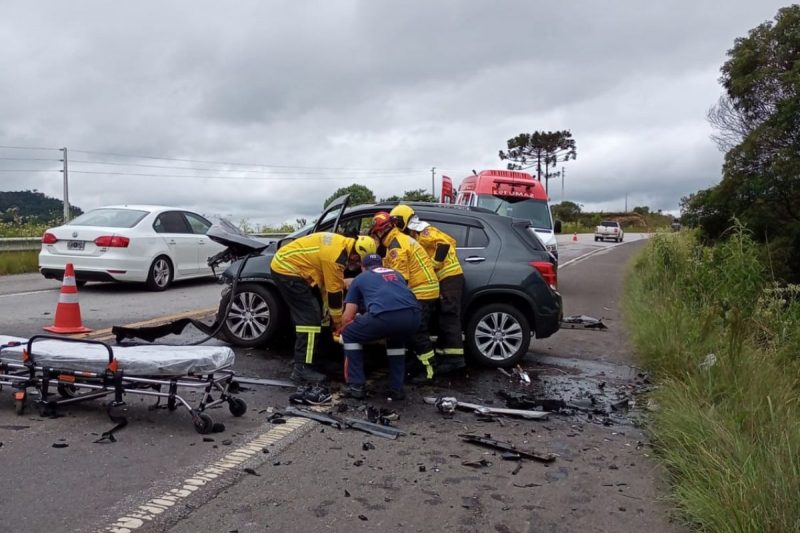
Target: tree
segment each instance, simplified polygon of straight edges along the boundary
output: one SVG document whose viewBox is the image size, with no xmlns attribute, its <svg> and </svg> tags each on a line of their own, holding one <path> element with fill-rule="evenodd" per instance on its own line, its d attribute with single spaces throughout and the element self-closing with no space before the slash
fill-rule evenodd
<svg viewBox="0 0 800 533">
<path fill-rule="evenodd" d="M 736 217 L 752 231 L 755 238 L 774 245 L 780 243 L 794 247 L 794 251 L 776 254 L 790 263 L 783 265 L 783 272 L 794 272 L 794 279 L 800 278 L 800 184 L 800 41 L 800 6 L 793 5 L 779 10 L 774 20 L 765 22 L 750 31 L 746 37 L 737 38 L 721 71 L 721 83 L 725 92 L 718 102 L 708 113 L 708 119 L 716 130 L 714 137 L 721 149 L 727 150 L 723 167 L 723 179 L 717 186 L 688 197 L 682 202 L 682 219 L 699 224 L 708 239 L 721 237 L 732 216 Z"/>
<path fill-rule="evenodd" d="M 579 204 L 569 201 L 562 201 L 561 203 L 552 205 L 551 209 L 554 219 L 561 220 L 564 222 L 576 222 L 581 213 L 581 207 Z"/>
<path fill-rule="evenodd" d="M 402 200 L 412 202 L 437 202 L 438 200 L 433 194 L 429 193 L 424 189 L 418 189 L 416 190 L 406 191 L 403 196 Z"/>
<path fill-rule="evenodd" d="M 500 160 L 509 161 L 508 168 L 512 170 L 519 170 L 536 167 L 537 180 L 542 181 L 542 167 L 544 167 L 545 188 L 549 191 L 549 179 L 555 177 L 555 173 L 551 173 L 550 168 L 555 169 L 558 163 L 577 159 L 576 143 L 568 129 L 560 131 L 536 131 L 532 133 L 522 133 L 507 141 L 507 152 L 500 150 L 499 154 Z"/>
<path fill-rule="evenodd" d="M 349 186 L 340 188 L 333 193 L 324 203 L 323 208 L 327 207 L 331 203 L 340 196 L 344 194 L 350 194 L 349 205 L 353 206 L 358 205 L 375 203 L 376 199 L 373 192 L 370 189 L 363 185 L 357 184 L 353 184 Z"/>
</svg>

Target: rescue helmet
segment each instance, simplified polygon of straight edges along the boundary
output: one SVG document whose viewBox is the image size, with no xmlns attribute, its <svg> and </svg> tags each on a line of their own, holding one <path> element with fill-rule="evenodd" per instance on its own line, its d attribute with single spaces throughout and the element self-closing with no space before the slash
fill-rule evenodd
<svg viewBox="0 0 800 533">
<path fill-rule="evenodd" d="M 370 230 L 370 234 L 374 236 L 381 236 L 392 227 L 392 222 L 391 217 L 389 213 L 384 211 L 378 211 L 373 217 L 373 222 Z"/>
<path fill-rule="evenodd" d="M 358 254 L 362 260 L 369 254 L 375 254 L 377 251 L 377 243 L 373 237 L 365 235 L 361 235 L 356 238 L 352 251 Z"/>
<path fill-rule="evenodd" d="M 406 229 L 411 218 L 414 217 L 415 213 L 412 207 L 404 204 L 400 204 L 391 209 L 390 216 L 395 226 L 402 230 Z"/>
</svg>

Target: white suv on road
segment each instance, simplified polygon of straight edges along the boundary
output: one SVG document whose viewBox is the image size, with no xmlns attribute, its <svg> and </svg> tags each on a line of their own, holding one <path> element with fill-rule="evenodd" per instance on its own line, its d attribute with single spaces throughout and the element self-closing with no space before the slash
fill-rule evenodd
<svg viewBox="0 0 800 533">
<path fill-rule="evenodd" d="M 622 242 L 624 237 L 624 232 L 619 222 L 615 221 L 602 221 L 596 228 L 594 238 L 595 242 L 602 240 L 611 239 L 617 242 Z"/>
</svg>

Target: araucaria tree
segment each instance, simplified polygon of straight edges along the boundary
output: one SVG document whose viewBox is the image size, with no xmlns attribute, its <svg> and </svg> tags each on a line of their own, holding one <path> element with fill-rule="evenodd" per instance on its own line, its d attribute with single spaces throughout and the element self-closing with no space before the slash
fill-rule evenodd
<svg viewBox="0 0 800 533">
<path fill-rule="evenodd" d="M 682 208 L 685 220 L 699 225 L 707 237 L 714 239 L 721 235 L 734 216 L 753 231 L 754 237 L 769 244 L 771 258 L 778 275 L 795 280 L 800 279 L 800 6 L 793 5 L 779 10 L 774 20 L 765 22 L 751 30 L 747 36 L 736 39 L 722 70 L 720 81 L 725 92 L 707 116 L 716 131 L 714 139 L 726 153 L 721 184 L 683 199 Z"/>
<path fill-rule="evenodd" d="M 536 177 L 540 182 L 544 176 L 546 190 L 550 178 L 554 177 L 559 174 L 550 170 L 555 170 L 558 163 L 576 159 L 576 143 L 570 131 L 536 131 L 532 133 L 522 133 L 507 141 L 507 151 L 499 151 L 500 160 L 508 161 L 508 169 L 518 170 L 536 167 Z"/>
</svg>

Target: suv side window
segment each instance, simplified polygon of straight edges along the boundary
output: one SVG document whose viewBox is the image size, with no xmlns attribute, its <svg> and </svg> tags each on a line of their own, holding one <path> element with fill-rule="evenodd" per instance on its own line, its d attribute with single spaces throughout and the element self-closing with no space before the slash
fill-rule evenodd
<svg viewBox="0 0 800 533">
<path fill-rule="evenodd" d="M 469 229 L 467 241 L 467 247 L 472 248 L 486 248 L 489 244 L 489 238 L 485 231 L 481 228 L 474 227 L 470 227 Z"/>
<path fill-rule="evenodd" d="M 371 215 L 370 216 L 356 217 L 340 221 L 337 233 L 350 237 L 356 237 L 359 235 L 367 235 L 373 219 Z"/>
<path fill-rule="evenodd" d="M 431 221 L 432 225 L 451 236 L 456 242 L 456 248 L 462 248 L 467 247 L 468 238 L 467 238 L 469 227 L 465 225 L 435 221 Z"/>
</svg>

